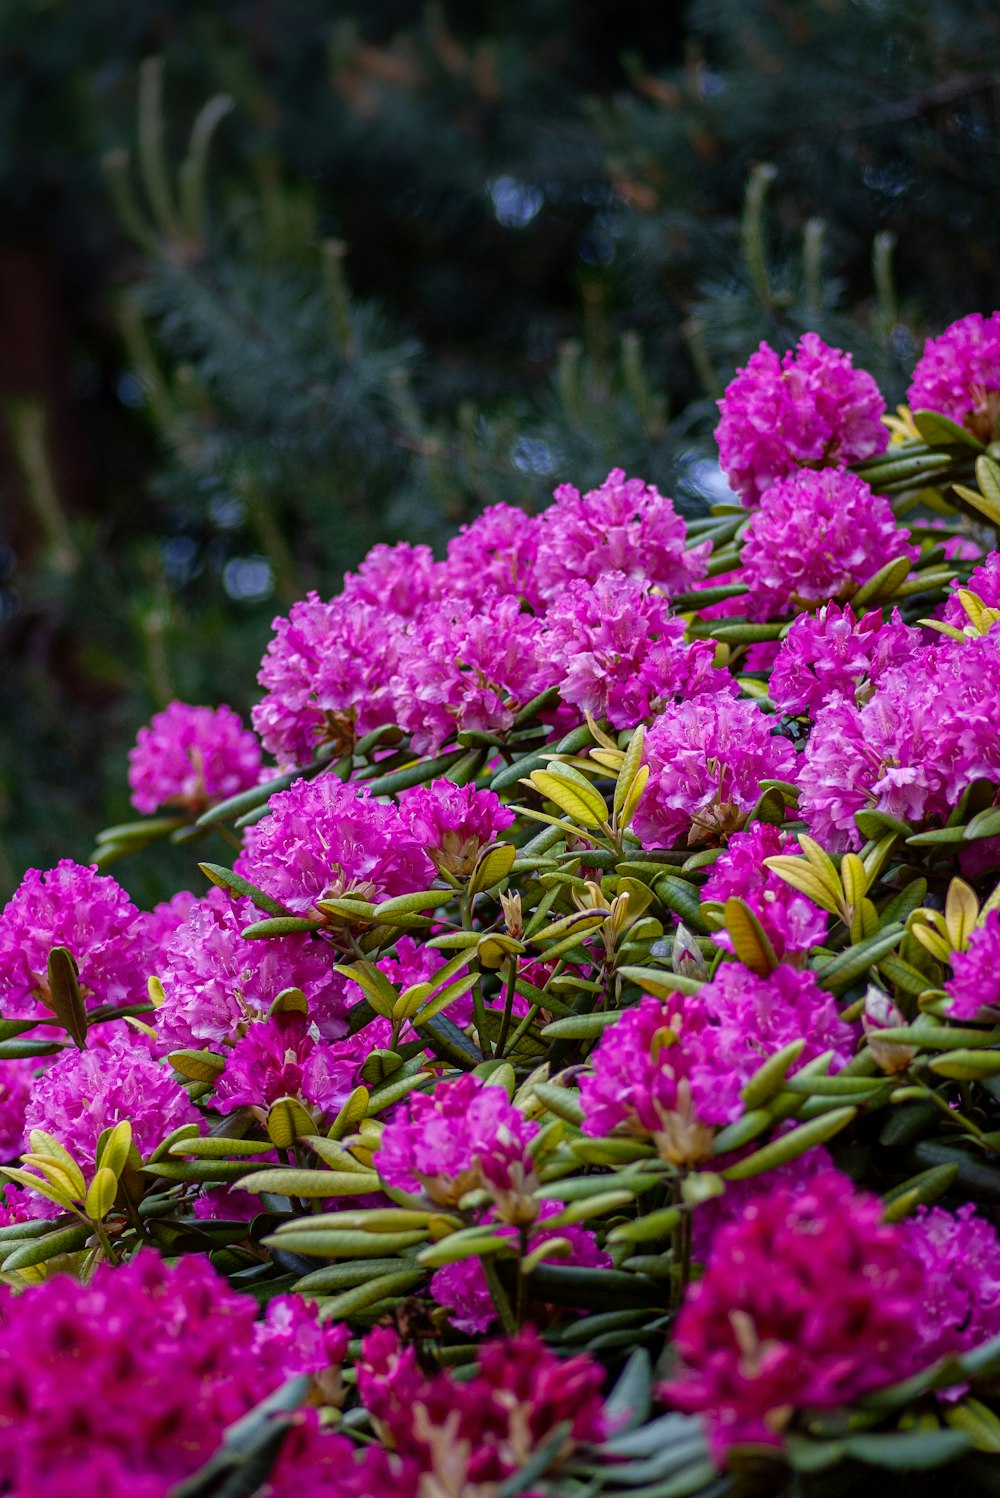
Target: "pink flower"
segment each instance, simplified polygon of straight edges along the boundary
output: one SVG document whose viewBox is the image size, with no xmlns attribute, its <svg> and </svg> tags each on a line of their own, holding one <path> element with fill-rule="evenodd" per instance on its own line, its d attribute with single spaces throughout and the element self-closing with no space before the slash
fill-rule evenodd
<svg viewBox="0 0 1000 1498">
<path fill-rule="evenodd" d="M 844 1064 L 851 1054 L 853 1031 L 840 1019 L 833 999 L 818 987 L 813 972 L 780 965 L 766 978 L 757 977 L 737 963 L 722 963 L 713 979 L 693 995 L 662 1000 L 643 998 L 606 1032 L 591 1056 L 591 1072 L 580 1081 L 585 1132 L 600 1136 L 616 1130 L 653 1136 L 665 1158 L 682 1165 L 704 1158 L 711 1150 L 712 1130 L 734 1121 L 743 1111 L 740 1091 L 766 1059 L 797 1038 L 806 1041 L 797 1066 L 833 1048 L 837 1067 Z"/>
<path fill-rule="evenodd" d="M 451 1324 L 463 1333 L 480 1335 L 496 1322 L 497 1312 L 489 1291 L 484 1270 L 480 1259 L 470 1258 L 447 1265 L 433 1274 L 429 1288 L 436 1302 L 449 1310 Z M 571 1246 L 571 1255 L 552 1260 L 580 1267 L 610 1267 L 611 1259 L 597 1244 L 595 1235 L 590 1231 L 573 1225 L 547 1228 L 542 1225 L 547 1218 L 557 1215 L 562 1209 L 558 1202 L 544 1200 L 527 1239 L 527 1251 L 532 1252 L 542 1244 L 558 1239 L 565 1239 Z M 497 1229 L 497 1235 L 517 1242 L 519 1231 L 513 1224 Z"/>
<path fill-rule="evenodd" d="M 751 519 L 742 547 L 742 575 L 750 589 L 756 611 L 766 617 L 817 602 L 848 598 L 890 560 L 903 556 L 915 561 L 919 549 L 908 544 L 909 532 L 898 527 L 887 500 L 873 493 L 861 479 L 843 469 L 827 468 L 819 472 L 800 471 L 769 485 Z"/>
<path fill-rule="evenodd" d="M 471 874 L 481 848 L 492 842 L 514 822 L 514 812 L 502 804 L 495 794 L 471 785 L 459 787 L 444 777 L 400 793 L 398 801 L 400 819 L 408 826 L 410 837 L 425 850 L 437 868 L 456 876 Z"/>
<path fill-rule="evenodd" d="M 515 1337 L 485 1343 L 480 1347 L 478 1373 L 463 1382 L 444 1372 L 429 1376 L 420 1371 L 413 1347 L 402 1348 L 395 1330 L 377 1328 L 364 1339 L 358 1373 L 359 1392 L 376 1425 L 404 1458 L 410 1458 L 429 1481 L 420 1484 L 420 1492 L 490 1493 L 531 1460 L 561 1426 L 566 1425 L 566 1437 L 544 1470 L 556 1468 L 581 1442 L 599 1442 L 607 1432 L 601 1397 L 603 1370 L 585 1354 L 563 1360 L 544 1345 L 533 1328 L 525 1328 Z"/>
<path fill-rule="evenodd" d="M 47 872 L 30 869 L 0 917 L 0 1008 L 7 1017 L 52 1016 L 48 999 L 47 962 L 52 947 L 67 947 L 77 963 L 81 990 L 88 1009 L 145 1002 L 148 966 L 143 918 L 114 878 L 98 875 L 96 866 L 84 867 L 66 859 Z"/>
<path fill-rule="evenodd" d="M 521 611 L 517 597 L 491 592 L 474 602 L 465 598 L 449 598 L 427 608 L 399 644 L 398 662 L 392 685 L 395 721 L 409 734 L 413 749 L 419 754 L 436 754 L 460 732 L 470 730 L 503 734 L 512 727 L 517 710 L 557 681 L 556 675 L 543 656 L 541 621 Z"/>
<path fill-rule="evenodd" d="M 881 1199 L 856 1192 L 847 1178 L 831 1170 L 797 1190 L 777 1188 L 754 1199 L 738 1221 L 718 1232 L 703 1279 L 689 1290 L 675 1330 L 680 1370 L 660 1391 L 670 1403 L 707 1416 L 714 1453 L 721 1464 L 729 1447 L 738 1441 L 778 1445 L 797 1410 L 834 1408 L 911 1374 L 920 1365 L 919 1328 L 924 1312 L 925 1277 L 900 1227 L 883 1223 Z"/>
<path fill-rule="evenodd" d="M 589 583 L 580 580 L 568 583 L 550 605 L 546 617 L 546 650 L 559 678 L 561 700 L 600 718 L 608 717 L 614 728 L 631 728 L 677 696 L 691 697 L 703 692 L 736 690 L 730 674 L 714 669 L 714 644 L 706 641 L 684 644 L 685 622 L 671 615 L 668 601 L 658 593 L 648 591 L 646 584 L 612 571 Z"/>
<path fill-rule="evenodd" d="M 25 1119 L 28 1106 L 31 1098 L 38 1061 L 31 1058 L 0 1061 L 0 1161 L 7 1162 L 15 1160 L 26 1147 Z"/>
<path fill-rule="evenodd" d="M 733 379 L 719 403 L 721 419 L 715 431 L 721 465 L 733 489 L 751 506 L 758 503 L 769 486 L 801 469 L 852 464 L 885 451 L 890 434 L 881 421 L 886 406 L 872 376 L 853 367 L 852 355 L 826 345 L 815 333 L 805 333 L 794 351 L 787 351 L 781 359 L 765 342 Z"/>
<path fill-rule="evenodd" d="M 502 503 L 488 508 L 449 542 L 445 569 L 448 593 L 477 600 L 487 589 L 521 598 L 537 610 L 540 601 L 535 576 L 535 562 L 539 545 L 540 520 L 522 510 Z"/>
<path fill-rule="evenodd" d="M 747 903 L 759 920 L 779 961 L 801 957 L 824 940 L 827 928 L 827 915 L 764 865 L 764 860 L 794 848 L 792 837 L 767 823 L 755 823 L 750 829 L 733 834 L 726 847 L 713 865 L 701 893 L 702 899 L 723 902 L 736 896 Z M 723 930 L 712 938 L 728 951 L 734 950 L 728 934 Z"/>
<path fill-rule="evenodd" d="M 933 410 L 966 427 L 984 443 L 989 443 L 996 434 L 1000 403 L 1000 312 L 995 312 L 988 319 L 975 312 L 953 323 L 939 336 L 926 341 L 923 355 L 916 365 L 907 395 L 907 402 L 912 410 Z"/>
<path fill-rule="evenodd" d="M 226 1056 L 225 1069 L 214 1084 L 218 1110 L 225 1115 L 245 1106 L 266 1111 L 280 1098 L 291 1097 L 299 1100 L 316 1116 L 335 1114 L 353 1091 L 356 1061 L 338 1056 L 337 1047 L 326 1045 L 306 1015 L 282 1012 L 252 1025 Z"/>
<path fill-rule="evenodd" d="M 270 798 L 270 816 L 248 829 L 244 849 L 234 868 L 295 914 L 316 914 L 315 901 L 351 893 L 362 899 L 383 899 L 424 888 L 434 872 L 422 848 L 416 843 L 395 806 L 385 805 L 328 773 L 313 780 L 299 779 L 287 790 Z"/>
<path fill-rule="evenodd" d="M 75 1495 L 118 1492 L 161 1498 L 204 1464 L 220 1444 L 225 1429 L 292 1375 L 301 1372 L 323 1375 L 345 1354 L 346 1330 L 316 1326 L 312 1314 L 282 1298 L 260 1323 L 254 1301 L 231 1290 L 201 1256 L 185 1256 L 171 1268 L 154 1253 L 145 1251 L 123 1267 L 99 1266 L 85 1285 L 60 1274 L 18 1296 L 4 1286 L 0 1294 L 0 1487 L 11 1493 Z M 343 1441 L 340 1457 L 349 1461 L 350 1446 Z"/>
<path fill-rule="evenodd" d="M 214 804 L 257 784 L 261 767 L 261 751 L 255 736 L 244 728 L 238 715 L 225 705 L 214 709 L 174 701 L 139 731 L 135 747 L 129 753 L 129 784 L 132 790 L 132 803 L 139 812 L 151 813 L 162 807 L 179 807 L 188 812 L 200 812 Z"/>
<path fill-rule="evenodd" d="M 613 469 L 601 486 L 582 496 L 574 486 L 565 483 L 555 490 L 555 503 L 542 514 L 535 574 L 542 598 L 550 601 L 558 598 L 567 583 L 577 579 L 592 583 L 607 572 L 617 572 L 670 594 L 688 590 L 696 580 L 704 576 L 711 547 L 707 542 L 685 550 L 686 527 L 671 501 L 641 479 L 628 479 L 622 469 Z"/>
<path fill-rule="evenodd" d="M 24 1130 L 41 1129 L 51 1134 L 65 1146 L 86 1172 L 94 1166 L 98 1139 L 102 1132 L 125 1118 L 132 1124 L 133 1142 L 145 1161 L 165 1137 L 183 1124 L 200 1123 L 202 1118 L 168 1067 L 153 1056 L 143 1038 L 117 1026 L 98 1028 L 91 1032 L 87 1051 L 67 1050 L 56 1058 L 35 1082 L 26 1111 Z"/>
<path fill-rule="evenodd" d="M 651 774 L 633 823 L 635 833 L 647 847 L 669 848 L 683 839 L 692 845 L 738 830 L 759 799 L 761 779 L 795 779 L 796 754 L 788 740 L 771 732 L 778 725 L 754 704 L 717 693 L 666 706 L 653 723 L 645 740 L 645 759 Z"/>
<path fill-rule="evenodd" d="M 348 603 L 360 603 L 407 620 L 416 617 L 427 604 L 447 590 L 444 566 L 434 560 L 430 547 L 400 542 L 393 545 L 381 543 L 372 547 L 356 572 L 345 574 L 343 596 Z"/>
<path fill-rule="evenodd" d="M 528 1120 L 509 1102 L 504 1088 L 487 1084 L 469 1073 L 453 1080 L 439 1082 L 432 1093 L 413 1093 L 384 1130 L 373 1162 L 386 1185 L 416 1194 L 423 1194 L 439 1205 L 454 1205 L 470 1190 L 486 1187 L 493 1193 L 499 1215 L 506 1220 L 532 1220 L 537 1210 L 524 1200 L 533 1179 L 533 1168 L 527 1146 L 538 1131 L 538 1124 Z"/>
<path fill-rule="evenodd" d="M 777 709 L 787 714 L 814 713 L 827 702 L 839 697 L 855 703 L 867 682 L 876 684 L 886 669 L 902 664 L 920 648 L 920 630 L 905 625 L 895 609 L 890 623 L 884 623 L 881 610 L 873 610 L 857 619 L 849 604 L 840 605 L 830 602 L 816 612 L 797 615 L 780 645 L 770 678 L 768 694 Z"/>
<path fill-rule="evenodd" d="M 954 1214 L 941 1208 L 920 1207 L 916 1215 L 902 1224 L 911 1251 L 924 1266 L 925 1278 L 921 1312 L 915 1328 L 924 1344 L 926 1361 L 968 1351 L 1000 1334 L 1000 1242 L 993 1226 L 977 1214 L 972 1203 L 964 1203 Z"/>
<path fill-rule="evenodd" d="M 401 617 L 376 604 L 342 596 L 325 603 L 313 592 L 293 606 L 288 617 L 273 620 L 274 634 L 263 659 L 257 681 L 267 690 L 252 712 L 252 722 L 265 747 L 283 765 L 308 765 L 320 745 L 331 742 L 338 749 L 349 749 L 357 737 L 395 719 L 390 687 L 400 637 L 407 626 Z"/>
<path fill-rule="evenodd" d="M 818 712 L 799 770 L 800 804 L 812 833 L 824 847 L 837 851 L 861 845 L 853 816 L 868 805 L 913 823 L 944 819 L 970 783 L 980 779 L 1000 784 L 1000 742 L 994 729 L 1000 713 L 1000 632 L 962 641 L 945 640 L 918 650 L 900 666 L 885 671 L 872 698 L 860 709 L 836 699 Z"/>
<path fill-rule="evenodd" d="M 181 891 L 169 899 L 156 905 L 151 912 L 144 913 L 143 920 L 146 944 L 149 951 L 153 971 L 155 972 L 159 954 L 176 931 L 183 926 L 199 903 L 199 898 L 189 891 Z"/>
<path fill-rule="evenodd" d="M 1000 1009 L 1000 913 L 991 909 L 982 924 L 972 931 L 967 948 L 952 955 L 952 977 L 943 984 L 951 999 L 950 1016 L 957 1020 L 974 1020 L 984 1011 Z"/>
<path fill-rule="evenodd" d="M 232 901 L 222 890 L 212 889 L 203 900 L 196 902 L 187 919 L 166 941 L 158 965 L 165 998 L 154 1020 L 161 1049 L 218 1047 L 235 1041 L 252 1023 L 265 1017 L 278 994 L 288 987 L 299 987 L 307 998 L 310 1016 L 327 1039 L 343 1035 L 354 985 L 333 971 L 334 953 L 306 935 L 245 941 L 240 932 L 263 915 L 246 900 Z"/>
</svg>

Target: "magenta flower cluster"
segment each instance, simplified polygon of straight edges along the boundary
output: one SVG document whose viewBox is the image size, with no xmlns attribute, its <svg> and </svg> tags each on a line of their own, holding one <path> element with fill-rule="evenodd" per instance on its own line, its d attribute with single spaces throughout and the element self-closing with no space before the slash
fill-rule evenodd
<svg viewBox="0 0 1000 1498">
<path fill-rule="evenodd" d="M 719 404 L 721 419 L 716 429 L 721 465 L 733 489 L 751 506 L 758 504 L 770 486 L 804 469 L 838 467 L 875 456 L 887 448 L 890 435 L 881 420 L 886 406 L 873 378 L 854 367 L 850 355 L 829 347 L 814 333 L 802 336 L 796 349 L 780 358 L 765 342 L 732 381 Z"/>
<path fill-rule="evenodd" d="M 996 437 L 1000 407 L 1000 313 L 995 312 L 986 319 L 979 313 L 970 314 L 954 323 L 938 337 L 928 339 L 913 374 L 906 398 L 912 410 L 933 410 L 966 428 L 986 444 Z"/>
<path fill-rule="evenodd" d="M 258 783 L 261 767 L 261 751 L 255 736 L 244 728 L 237 714 L 224 705 L 214 709 L 174 701 L 139 731 L 136 744 L 129 754 L 129 780 L 133 804 L 139 812 L 151 813 L 158 809 L 175 807 L 188 812 L 199 812 Z"/>
</svg>

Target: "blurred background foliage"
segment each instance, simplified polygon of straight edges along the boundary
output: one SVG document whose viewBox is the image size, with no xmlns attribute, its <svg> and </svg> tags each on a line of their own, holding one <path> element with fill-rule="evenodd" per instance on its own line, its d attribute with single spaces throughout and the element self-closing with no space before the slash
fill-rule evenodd
<svg viewBox="0 0 1000 1498">
<path fill-rule="evenodd" d="M 964 312 L 996 306 L 1000 11 L 993 0 L 705 0 L 658 6 L 635 0 L 430 0 L 283 0 L 5 0 L 0 48 L 0 893 L 10 891 L 26 865 L 86 856 L 97 826 L 129 816 L 124 759 L 137 727 L 173 696 L 248 709 L 271 618 L 312 586 L 327 596 L 373 541 L 403 537 L 435 543 L 489 502 L 543 505 L 558 481 L 590 486 L 617 464 L 656 482 L 690 510 L 721 494 L 713 452 L 714 398 L 762 337 L 783 348 L 807 327 L 852 350 L 898 401 L 921 339 Z M 169 853 L 120 870 L 145 900 L 175 888 Z"/>
</svg>

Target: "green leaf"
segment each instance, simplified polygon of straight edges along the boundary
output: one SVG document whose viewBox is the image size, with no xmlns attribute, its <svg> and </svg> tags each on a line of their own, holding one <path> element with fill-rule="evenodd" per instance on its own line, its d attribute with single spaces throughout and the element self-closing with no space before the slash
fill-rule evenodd
<svg viewBox="0 0 1000 1498">
<path fill-rule="evenodd" d="M 540 769 L 533 772 L 528 780 L 529 784 L 582 827 L 596 829 L 603 827 L 608 820 L 608 809 L 598 790 L 589 784 L 585 786 L 553 771 Z"/>
<path fill-rule="evenodd" d="M 839 992 L 848 987 L 867 973 L 872 966 L 895 949 L 903 938 L 905 930 L 902 924 L 894 923 L 883 930 L 876 936 L 855 944 L 828 960 L 815 970 L 816 979 L 821 986 L 833 992 Z"/>
<path fill-rule="evenodd" d="M 757 916 L 744 901 L 736 897 L 731 897 L 725 901 L 723 908 L 725 927 L 732 941 L 735 954 L 739 960 L 757 976 L 766 978 L 777 965 L 777 956 Z"/>
<path fill-rule="evenodd" d="M 176 1071 L 188 1080 L 202 1082 L 212 1082 L 225 1070 L 225 1059 L 208 1050 L 180 1050 L 169 1053 L 167 1059 Z"/>
<path fill-rule="evenodd" d="M 583 1112 L 578 1093 L 574 1090 L 551 1083 L 536 1082 L 531 1084 L 533 1093 L 548 1111 L 578 1127 L 583 1121 Z"/>
<path fill-rule="evenodd" d="M 48 1004 L 66 1031 L 80 1049 L 86 1048 L 88 1021 L 86 1010 L 79 986 L 77 965 L 73 954 L 65 947 L 57 946 L 50 950 L 47 963 L 47 974 L 49 994 Z"/>
<path fill-rule="evenodd" d="M 84 1247 L 92 1232 L 90 1225 L 78 1223 L 42 1234 L 27 1243 L 20 1243 L 2 1258 L 3 1273 L 11 1273 L 46 1262 L 58 1255 L 75 1252 Z M 0 1256 L 2 1256 L 2 1245 L 0 1245 Z"/>
<path fill-rule="evenodd" d="M 317 919 L 287 915 L 282 915 L 255 922 L 244 928 L 241 933 L 244 939 L 250 940 L 285 936 L 315 931 L 321 927 L 323 922 Z"/>
<path fill-rule="evenodd" d="M 573 1015 L 553 1021 L 542 1029 L 541 1034 L 547 1039 L 596 1039 L 621 1018 L 621 1011 L 613 1011 L 594 1014 Z"/>
<path fill-rule="evenodd" d="M 969 841 L 992 837 L 1000 835 L 1000 807 L 990 807 L 975 815 L 964 829 L 964 838 Z"/>
<path fill-rule="evenodd" d="M 326 1301 L 323 1306 L 323 1320 L 336 1319 L 346 1319 L 386 1298 L 405 1295 L 416 1287 L 426 1276 L 426 1271 L 419 1267 L 398 1269 L 389 1274 L 377 1275 L 350 1289 L 346 1290 Z M 294 1288 L 300 1291 L 305 1281 L 300 1281 Z"/>
<path fill-rule="evenodd" d="M 724 1179 L 737 1181 L 750 1178 L 797 1158 L 810 1149 L 832 1137 L 853 1120 L 857 1112 L 855 1107 L 840 1107 L 797 1127 L 780 1138 L 772 1141 L 751 1155 L 739 1161 L 721 1172 Z"/>
<path fill-rule="evenodd" d="M 518 851 L 512 843 L 495 843 L 486 847 L 480 852 L 469 883 L 469 899 L 499 884 L 510 875 Z"/>
<path fill-rule="evenodd" d="M 240 1183 L 240 1189 L 253 1193 L 264 1192 L 307 1200 L 366 1194 L 380 1189 L 380 1179 L 375 1172 L 365 1176 L 361 1173 L 275 1167 L 245 1176 Z"/>
<path fill-rule="evenodd" d="M 638 1348 L 632 1353 L 604 1405 L 604 1416 L 607 1428 L 617 1435 L 621 1435 L 640 1426 L 649 1417 L 652 1407 L 652 1372 L 649 1355 L 644 1348 Z"/>
<path fill-rule="evenodd" d="M 213 863 L 198 864 L 200 869 L 213 884 L 243 898 L 249 899 L 256 907 L 275 917 L 287 917 L 290 913 L 277 901 L 230 869 Z"/>
<path fill-rule="evenodd" d="M 373 1258 L 403 1251 L 426 1241 L 426 1230 L 391 1233 L 309 1228 L 308 1219 L 303 1219 L 286 1230 L 282 1229 L 262 1240 L 264 1246 L 324 1258 Z"/>
<path fill-rule="evenodd" d="M 765 1061 L 741 1090 L 741 1098 L 749 1110 L 756 1109 L 769 1100 L 780 1088 L 790 1069 L 800 1057 L 806 1043 L 803 1038 L 788 1044 Z"/>
<path fill-rule="evenodd" d="M 293 1097 L 286 1097 L 276 1100 L 270 1107 L 267 1118 L 267 1133 L 277 1149 L 288 1149 L 300 1138 L 309 1136 L 315 1133 L 315 1124 L 312 1117 L 299 1100 Z"/>
<path fill-rule="evenodd" d="M 910 573 L 910 560 L 905 557 L 899 557 L 887 562 L 856 592 L 851 601 L 852 608 L 857 614 L 877 603 L 881 604 L 892 599 L 898 588 Z"/>
<path fill-rule="evenodd" d="M 954 1080 L 979 1080 L 1000 1075 L 1000 1051 L 989 1051 L 960 1048 L 945 1053 L 932 1060 L 929 1064 L 930 1070 L 943 1077 Z"/>
<path fill-rule="evenodd" d="M 674 993 L 695 994 L 704 986 L 703 980 L 692 978 L 662 969 L 628 966 L 624 966 L 618 969 L 619 976 L 634 984 L 651 996 L 666 999 Z"/>
<path fill-rule="evenodd" d="M 939 412 L 928 410 L 920 410 L 912 412 L 912 420 L 914 426 L 928 446 L 933 448 L 961 446 L 971 447 L 982 454 L 984 445 L 970 432 Z"/>
<path fill-rule="evenodd" d="M 114 1171 L 103 1165 L 96 1172 L 86 1195 L 84 1210 L 92 1222 L 101 1222 L 110 1210 L 114 1202 L 118 1187 L 118 1180 Z"/>
<path fill-rule="evenodd" d="M 861 1462 L 898 1471 L 935 1469 L 953 1461 L 971 1447 L 971 1440 L 965 1432 L 954 1430 L 934 1430 L 917 1429 L 905 1431 L 858 1433 L 843 1437 L 844 1449 L 848 1455 Z"/>
<path fill-rule="evenodd" d="M 466 749 L 460 748 L 431 759 L 421 758 L 402 768 L 379 776 L 365 783 L 373 796 L 392 795 L 414 786 L 424 784 L 443 775 L 467 758 Z"/>
</svg>

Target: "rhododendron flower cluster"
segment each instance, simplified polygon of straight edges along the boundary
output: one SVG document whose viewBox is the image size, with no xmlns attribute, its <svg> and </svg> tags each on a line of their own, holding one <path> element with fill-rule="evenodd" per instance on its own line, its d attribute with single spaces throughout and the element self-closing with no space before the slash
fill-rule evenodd
<svg viewBox="0 0 1000 1498">
<path fill-rule="evenodd" d="M 829 849 L 861 846 L 854 813 L 869 806 L 918 824 L 929 818 L 945 819 L 975 780 L 1000 781 L 1000 743 L 994 730 L 1000 708 L 1000 635 L 987 635 L 964 641 L 945 640 L 917 651 L 904 664 L 882 675 L 878 688 L 862 708 L 839 698 L 818 711 L 797 777 L 802 790 L 801 805 L 814 835 Z"/>
<path fill-rule="evenodd" d="M 982 924 L 970 933 L 967 949 L 953 954 L 951 959 L 952 975 L 943 985 L 951 1000 L 950 1013 L 955 1020 L 974 1020 L 986 1009 L 1000 1010 L 1000 913 L 995 909 L 988 912 Z"/>
<path fill-rule="evenodd" d="M 136 907 L 113 878 L 97 874 L 96 866 L 84 867 L 65 858 L 49 871 L 30 870 L 0 916 L 0 1007 L 6 1016 L 52 1016 L 47 973 L 49 955 L 54 947 L 66 947 L 77 965 L 81 992 L 88 1007 L 124 1005 L 144 1000 L 147 953 L 144 924 Z"/>
<path fill-rule="evenodd" d="M 61 1275 L 26 1297 L 3 1287 L 0 1319 L 0 1484 L 16 1493 L 139 1491 L 147 1498 L 165 1498 L 174 1483 L 194 1472 L 215 1450 L 225 1429 L 289 1377 L 302 1373 L 325 1375 L 343 1359 L 349 1335 L 345 1327 L 319 1327 L 299 1300 L 275 1300 L 264 1322 L 257 1322 L 254 1302 L 235 1292 L 202 1260 L 187 1256 L 169 1269 L 155 1253 L 146 1250 L 125 1268 L 101 1267 L 86 1288 Z"/>
<path fill-rule="evenodd" d="M 434 1475 L 440 1483 L 451 1482 L 453 1491 L 489 1491 L 522 1468 L 562 1428 L 565 1434 L 550 1456 L 547 1466 L 555 1469 L 582 1441 L 599 1441 L 606 1430 L 601 1395 L 601 1368 L 585 1356 L 561 1360 L 548 1351 L 533 1332 L 525 1330 L 516 1339 L 487 1343 L 481 1349 L 478 1376 L 462 1384 L 442 1374 L 430 1379 L 419 1369 L 412 1348 L 402 1348 L 392 1331 L 375 1331 L 365 1340 L 359 1374 L 361 1396 L 377 1423 L 390 1435 L 394 1448 L 413 1460 L 418 1471 Z"/>
<path fill-rule="evenodd" d="M 38 1127 L 55 1136 L 83 1167 L 94 1166 L 100 1133 L 126 1118 L 132 1125 L 133 1143 L 145 1161 L 165 1137 L 182 1125 L 200 1122 L 200 1116 L 169 1068 L 154 1056 L 142 1036 L 133 1034 L 123 1027 L 108 1031 L 97 1029 L 86 1051 L 68 1050 L 52 1062 L 36 1081 L 25 1114 L 26 1133 Z"/>
<path fill-rule="evenodd" d="M 266 1498 L 593 1498 L 656 1490 L 709 1498 L 732 1479 L 776 1498 L 820 1473 L 824 1493 L 841 1498 L 886 1469 L 925 1468 L 949 1490 L 995 1462 L 1000 1366 L 1000 1086 L 1000 554 L 981 545 L 1000 485 L 1000 464 L 939 421 L 884 416 L 882 395 L 848 355 L 807 333 L 793 351 L 758 350 L 726 391 L 718 434 L 723 467 L 743 501 L 688 520 L 653 484 L 617 469 L 588 493 L 565 481 L 539 514 L 499 504 L 469 522 L 437 558 L 426 546 L 375 546 L 329 602 L 312 593 L 275 622 L 252 723 L 276 770 L 230 712 L 173 704 L 140 733 L 130 772 L 138 809 L 179 813 L 99 835 L 94 864 L 28 871 L 0 920 L 0 1494 L 235 1493 Z M 997 414 L 996 316 L 965 319 L 928 344 L 910 395 L 986 439 Z M 156 887 L 198 839 L 183 892 L 142 911 L 103 868 L 135 847 Z M 175 841 L 170 863 L 156 867 L 158 837 Z"/>
<path fill-rule="evenodd" d="M 740 1092 L 762 1061 L 798 1037 L 805 1037 L 800 1064 L 830 1049 L 838 1066 L 848 1061 L 854 1035 L 839 1017 L 832 999 L 820 990 L 812 973 L 780 965 L 762 979 L 735 963 L 722 963 L 713 980 L 693 995 L 643 999 L 625 1014 L 603 1038 L 592 1056 L 592 1070 L 581 1082 L 584 1129 L 599 1136 L 616 1129 L 652 1135 L 667 1159 L 683 1164 L 705 1157 L 712 1145 L 712 1129 L 733 1122 L 741 1112 Z"/>
<path fill-rule="evenodd" d="M 719 838 L 740 828 L 761 796 L 761 782 L 766 779 L 786 779 L 793 773 L 796 752 L 788 741 L 774 733 L 774 723 L 752 703 L 735 700 L 726 694 L 710 694 L 666 707 L 656 718 L 645 739 L 645 757 L 650 770 L 649 782 L 634 822 L 636 834 L 650 847 L 669 847 L 683 839 L 692 845 Z"/>
<path fill-rule="evenodd" d="M 196 813 L 257 783 L 261 767 L 261 752 L 255 736 L 244 728 L 237 714 L 225 706 L 215 708 L 192 706 L 175 701 L 139 730 L 136 744 L 129 754 L 129 779 L 133 805 L 141 812 L 153 812 L 160 808 L 177 807 Z"/>
<path fill-rule="evenodd" d="M 814 613 L 802 613 L 794 619 L 777 653 L 769 679 L 768 696 L 779 712 L 814 714 L 829 701 L 841 698 L 860 705 L 870 694 L 886 669 L 905 663 L 920 647 L 920 631 L 905 624 L 895 609 L 890 622 L 884 622 L 881 610 L 872 610 L 858 618 L 849 604 L 840 605 L 830 602 Z"/>
<path fill-rule="evenodd" d="M 801 469 L 843 466 L 879 454 L 888 446 L 889 433 L 880 420 L 887 408 L 875 382 L 869 374 L 854 368 L 851 356 L 824 344 L 817 334 L 805 333 L 796 348 L 781 357 L 764 342 L 732 380 L 719 404 L 721 419 L 715 431 L 722 467 L 732 487 L 750 505 L 758 504 L 768 487 Z"/>
<path fill-rule="evenodd" d="M 742 577 L 751 592 L 755 613 L 765 618 L 820 602 L 848 599 L 887 563 L 901 557 L 916 560 L 918 550 L 908 542 L 909 533 L 897 525 L 887 500 L 873 493 L 861 479 L 843 469 L 829 468 L 814 472 L 803 470 L 769 485 L 747 528 L 741 556 Z"/>
<path fill-rule="evenodd" d="M 964 426 L 986 444 L 995 437 L 1000 416 L 1000 313 L 994 312 L 989 318 L 973 313 L 955 322 L 940 335 L 927 340 L 923 353 L 914 371 L 906 397 L 911 409 L 935 411 Z"/>
<path fill-rule="evenodd" d="M 468 1192 L 483 1186 L 493 1195 L 499 1215 L 518 1220 L 533 1173 L 528 1147 L 538 1128 L 511 1105 L 502 1087 L 486 1085 L 469 1074 L 448 1082 L 441 1082 L 431 1095 L 415 1094 L 409 1101 L 405 1112 L 391 1122 L 382 1135 L 377 1154 L 378 1171 L 387 1184 L 412 1193 L 423 1194 L 440 1205 L 455 1204 Z M 536 1214 L 529 1202 L 527 1221 Z"/>
</svg>

